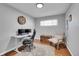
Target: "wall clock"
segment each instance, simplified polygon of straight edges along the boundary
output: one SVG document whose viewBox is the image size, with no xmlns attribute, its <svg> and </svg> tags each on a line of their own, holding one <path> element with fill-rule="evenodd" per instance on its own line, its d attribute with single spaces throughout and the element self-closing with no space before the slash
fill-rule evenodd
<svg viewBox="0 0 79 59">
<path fill-rule="evenodd" d="M 24 25 L 26 22 L 26 18 L 23 16 L 19 16 L 18 19 L 18 23 L 22 25 Z"/>
</svg>

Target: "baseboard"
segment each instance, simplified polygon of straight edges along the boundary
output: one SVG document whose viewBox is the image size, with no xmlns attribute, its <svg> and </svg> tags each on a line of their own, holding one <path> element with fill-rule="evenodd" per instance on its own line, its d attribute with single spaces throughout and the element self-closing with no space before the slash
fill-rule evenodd
<svg viewBox="0 0 79 59">
<path fill-rule="evenodd" d="M 69 51 L 72 57 L 73 56 L 74 56 L 70 49 L 68 45 L 68 41 L 66 45 L 66 46 Z"/>
</svg>

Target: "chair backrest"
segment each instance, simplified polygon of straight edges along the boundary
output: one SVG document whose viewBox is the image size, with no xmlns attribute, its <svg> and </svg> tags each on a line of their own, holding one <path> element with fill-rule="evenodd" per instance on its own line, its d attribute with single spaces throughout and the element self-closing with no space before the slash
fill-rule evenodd
<svg viewBox="0 0 79 59">
<path fill-rule="evenodd" d="M 36 34 L 36 30 L 34 28 L 33 34 L 31 38 L 32 39 L 34 39 Z"/>
</svg>

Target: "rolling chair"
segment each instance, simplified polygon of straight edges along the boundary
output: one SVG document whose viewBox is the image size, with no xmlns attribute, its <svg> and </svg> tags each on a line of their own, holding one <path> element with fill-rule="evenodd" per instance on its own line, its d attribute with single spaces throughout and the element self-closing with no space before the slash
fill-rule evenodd
<svg viewBox="0 0 79 59">
<path fill-rule="evenodd" d="M 24 39 L 22 43 L 25 48 L 26 46 L 26 50 L 31 51 L 32 48 L 35 48 L 35 46 L 33 46 L 33 43 L 36 33 L 35 29 L 34 29 L 32 37 L 30 39 L 24 38 Z"/>
</svg>

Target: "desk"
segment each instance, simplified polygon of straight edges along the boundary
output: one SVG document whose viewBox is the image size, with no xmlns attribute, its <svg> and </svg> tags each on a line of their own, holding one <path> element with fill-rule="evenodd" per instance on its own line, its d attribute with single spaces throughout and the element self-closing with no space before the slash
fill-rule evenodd
<svg viewBox="0 0 79 59">
<path fill-rule="evenodd" d="M 16 47 L 16 51 L 19 52 L 17 48 L 21 46 L 22 45 L 22 41 L 25 39 L 30 39 L 32 35 L 13 35 L 12 34 L 11 39 L 16 39 L 15 43 Z"/>
</svg>

